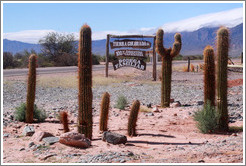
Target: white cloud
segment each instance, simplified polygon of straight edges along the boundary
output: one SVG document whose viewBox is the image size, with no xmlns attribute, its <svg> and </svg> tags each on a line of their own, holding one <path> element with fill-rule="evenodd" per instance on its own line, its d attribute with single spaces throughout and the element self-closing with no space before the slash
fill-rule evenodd
<svg viewBox="0 0 246 166">
<path fill-rule="evenodd" d="M 160 27 L 163 28 L 165 32 L 172 32 L 193 31 L 200 29 L 198 28 L 206 27 L 210 27 L 225 26 L 229 28 L 233 27 L 243 22 L 243 8 L 237 8 L 231 10 L 220 12 L 202 15 L 183 20 L 164 24 L 164 25 Z M 4 33 L 3 36 L 4 39 L 15 40 L 30 43 L 36 43 L 49 32 L 55 32 L 55 30 L 28 30 L 24 31 L 8 33 Z M 122 31 L 97 31 L 92 33 L 92 40 L 98 40 L 105 39 L 107 35 L 107 34 L 120 35 L 129 35 L 133 34 L 146 35 L 151 35 L 155 33 L 158 27 L 152 27 L 148 28 L 144 27 L 136 30 Z M 79 32 L 73 32 L 73 33 L 78 41 L 79 38 Z"/>
<path fill-rule="evenodd" d="M 50 32 L 56 32 L 53 30 L 26 30 L 24 31 L 14 32 L 8 33 L 4 33 L 3 35 L 3 39 L 13 40 L 29 43 L 38 43 L 39 40 Z"/>
<path fill-rule="evenodd" d="M 229 28 L 233 27 L 243 22 L 243 8 L 237 8 L 231 10 L 220 12 L 202 15 L 183 20 L 175 22 L 165 24 L 160 28 L 163 28 L 165 32 L 175 32 L 190 31 L 194 31 L 200 29 L 198 28 L 207 27 L 212 27 L 225 26 Z"/>
</svg>

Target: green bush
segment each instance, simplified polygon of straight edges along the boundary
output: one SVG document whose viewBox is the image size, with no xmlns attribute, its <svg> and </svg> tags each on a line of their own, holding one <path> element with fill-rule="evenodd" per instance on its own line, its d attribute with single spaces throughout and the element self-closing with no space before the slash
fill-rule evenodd
<svg viewBox="0 0 246 166">
<path fill-rule="evenodd" d="M 16 107 L 16 111 L 14 113 L 14 118 L 18 121 L 25 122 L 26 107 L 26 103 L 20 103 L 22 104 L 18 107 Z M 33 115 L 34 117 L 32 118 L 37 119 L 37 122 L 43 122 L 47 117 L 47 116 L 44 110 L 42 110 L 38 109 L 36 105 L 34 105 L 34 115 Z"/>
<path fill-rule="evenodd" d="M 199 130 L 203 133 L 215 133 L 218 128 L 218 121 L 219 115 L 215 108 L 216 107 L 211 106 L 211 104 L 209 101 L 208 103 L 204 105 L 204 108 L 196 112 L 195 112 L 194 116 L 194 120 L 197 121 L 197 126 Z"/>
<path fill-rule="evenodd" d="M 118 96 L 118 97 L 115 107 L 116 108 L 124 110 L 127 104 L 127 100 L 125 96 L 122 95 Z"/>
</svg>

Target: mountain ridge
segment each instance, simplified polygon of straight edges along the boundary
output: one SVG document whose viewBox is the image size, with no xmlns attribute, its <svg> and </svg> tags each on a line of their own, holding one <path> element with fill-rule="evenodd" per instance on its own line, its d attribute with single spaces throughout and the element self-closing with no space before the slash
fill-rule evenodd
<svg viewBox="0 0 246 166">
<path fill-rule="evenodd" d="M 190 32 L 181 32 L 182 38 L 182 48 L 180 54 L 183 55 L 202 55 L 203 51 L 203 49 L 207 46 L 205 45 L 210 45 L 214 47 L 215 49 L 216 31 L 217 31 L 219 27 L 210 28 L 206 28 L 204 27 L 197 30 Z M 231 28 L 229 28 L 230 32 L 230 50 L 229 55 L 232 57 L 236 57 L 240 55 L 240 54 L 243 50 L 243 23 Z M 12 41 L 4 38 L 3 43 L 3 51 L 6 52 L 11 52 L 14 54 L 18 52 L 24 51 L 25 49 L 29 51 L 33 48 L 37 53 L 41 52 L 41 46 L 38 44 L 31 44 L 23 42 L 17 41 Z M 95 54 L 101 55 L 101 56 L 105 55 L 106 47 L 106 39 L 103 39 L 99 40 L 93 40 L 92 43 L 92 52 Z M 173 42 L 174 42 L 174 34 L 176 33 L 165 33 L 164 38 L 164 46 L 167 47 L 171 47 Z M 111 48 L 110 53 L 113 53 L 114 49 L 113 51 Z M 153 46 L 153 41 L 151 41 L 151 42 Z"/>
</svg>

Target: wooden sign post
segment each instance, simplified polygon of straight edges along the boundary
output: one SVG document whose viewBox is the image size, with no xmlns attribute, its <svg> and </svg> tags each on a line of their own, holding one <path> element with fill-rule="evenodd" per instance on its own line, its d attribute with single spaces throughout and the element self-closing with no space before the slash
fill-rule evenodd
<svg viewBox="0 0 246 166">
<path fill-rule="evenodd" d="M 146 70 L 146 63 L 141 59 L 139 58 L 144 58 L 146 54 L 146 52 L 141 50 L 133 50 L 135 49 L 134 48 L 143 49 L 147 49 L 151 48 L 151 42 L 144 40 L 137 40 L 127 39 L 119 40 L 121 38 L 152 38 L 153 40 L 153 81 L 156 81 L 156 61 L 155 42 L 156 36 L 148 35 L 112 35 L 108 34 L 107 36 L 106 47 L 106 54 L 105 73 L 105 77 L 108 77 L 108 73 L 109 55 L 109 44 L 111 48 L 111 49 L 128 47 L 132 48 L 134 49 L 127 49 L 116 50 L 115 52 L 115 56 L 118 57 L 123 57 L 123 60 L 122 58 L 117 60 L 112 63 L 113 65 L 114 70 L 116 70 L 122 67 L 129 66 L 129 67 L 133 67 L 140 70 Z M 113 42 L 109 42 L 111 38 L 117 38 L 118 40 L 114 40 Z"/>
</svg>

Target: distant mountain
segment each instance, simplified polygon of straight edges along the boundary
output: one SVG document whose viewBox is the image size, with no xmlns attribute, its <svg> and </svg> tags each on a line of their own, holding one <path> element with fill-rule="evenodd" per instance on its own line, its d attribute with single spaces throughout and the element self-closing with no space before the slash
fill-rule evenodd
<svg viewBox="0 0 246 166">
<path fill-rule="evenodd" d="M 21 52 L 25 50 L 30 51 L 33 49 L 34 50 L 37 52 L 41 52 L 41 46 L 38 44 L 34 44 L 26 43 L 18 41 L 12 41 L 7 39 L 3 39 L 3 51 L 6 52 L 12 52 L 14 54 L 18 52 Z"/>
<path fill-rule="evenodd" d="M 181 32 L 182 38 L 182 47 L 181 54 L 184 55 L 202 55 L 203 51 L 203 50 L 206 46 L 207 45 L 212 45 L 215 49 L 216 32 L 219 27 L 214 27 L 216 28 L 201 28 L 192 32 Z M 229 55 L 232 57 L 238 57 L 243 50 L 243 24 L 240 24 L 232 28 L 230 28 L 230 50 Z M 41 48 L 42 47 L 38 44 L 30 44 L 17 41 L 12 41 L 5 39 L 3 41 L 3 51 L 6 52 L 10 52 L 14 53 L 24 51 L 25 49 L 29 50 L 33 49 L 37 52 L 40 52 Z M 106 39 L 102 39 L 104 40 L 98 40 L 92 41 L 92 52 L 95 54 L 101 55 L 105 55 L 106 47 Z M 174 34 L 176 33 L 165 33 L 164 38 L 164 46 L 167 47 L 171 47 L 174 40 Z M 111 54 L 115 50 L 110 50 Z M 153 41 L 150 40 L 152 43 L 153 45 Z"/>
</svg>

